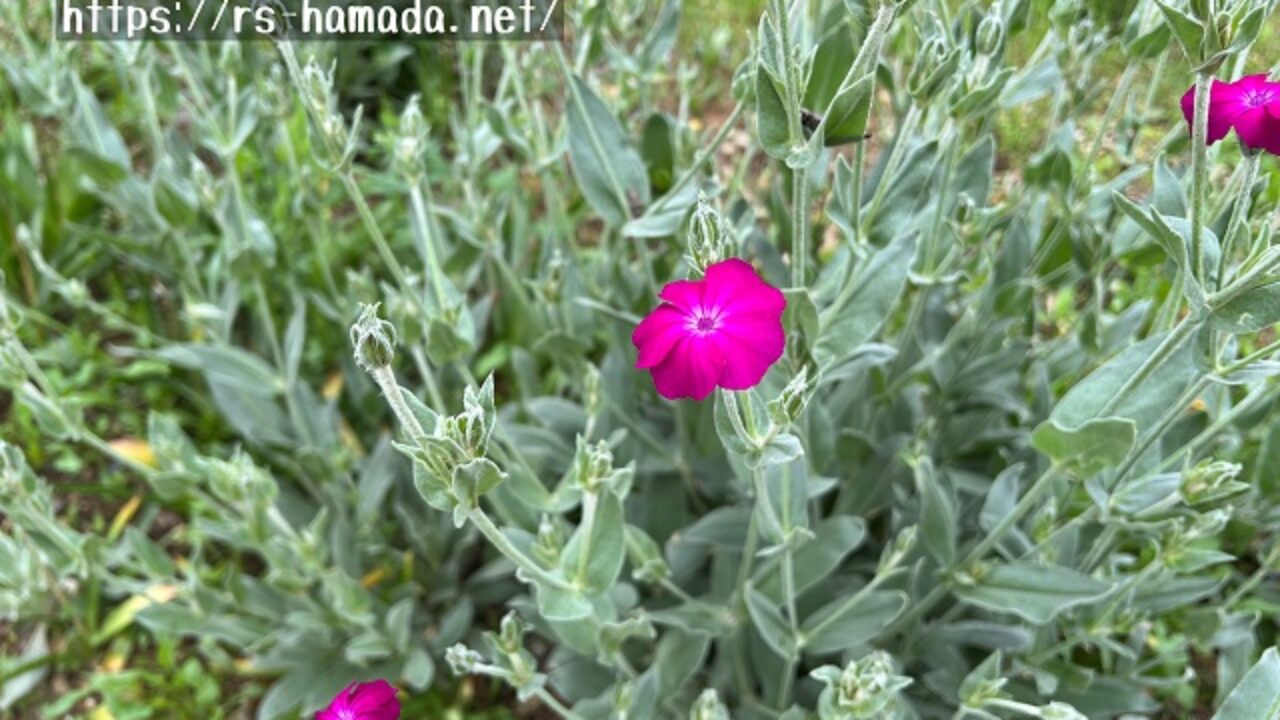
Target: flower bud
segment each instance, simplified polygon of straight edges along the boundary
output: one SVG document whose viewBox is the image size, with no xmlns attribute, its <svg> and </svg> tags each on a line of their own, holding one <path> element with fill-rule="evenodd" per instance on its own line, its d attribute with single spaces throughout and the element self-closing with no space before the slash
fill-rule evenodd
<svg viewBox="0 0 1280 720">
<path fill-rule="evenodd" d="M 584 411 L 588 417 L 596 417 L 600 411 L 602 398 L 601 391 L 602 376 L 599 370 L 594 364 L 586 363 L 582 394 Z"/>
<path fill-rule="evenodd" d="M 731 720 L 730 714 L 714 688 L 708 688 L 698 697 L 691 709 L 690 720 Z"/>
<path fill-rule="evenodd" d="M 543 515 L 540 521 L 535 540 L 531 548 L 532 552 L 538 560 L 549 566 L 559 565 L 560 555 L 565 543 L 565 538 L 558 525 L 552 522 L 548 516 Z"/>
<path fill-rule="evenodd" d="M 455 675 L 463 675 L 472 673 L 483 663 L 484 659 L 480 654 L 460 642 L 450 647 L 446 652 L 446 660 Z"/>
<path fill-rule="evenodd" d="M 517 654 L 523 647 L 523 637 L 525 629 L 519 617 L 515 611 L 510 611 L 501 619 L 499 632 L 497 636 L 499 649 L 503 652 L 509 654 Z"/>
<path fill-rule="evenodd" d="M 670 576 L 670 571 L 661 550 L 655 541 L 644 531 L 628 525 L 625 529 L 625 541 L 627 554 L 633 570 L 632 577 L 638 582 L 657 582 Z"/>
<path fill-rule="evenodd" d="M 902 529 L 895 538 L 892 544 L 886 547 L 883 553 L 878 567 L 877 574 L 881 574 L 898 566 L 912 551 L 916 544 L 918 536 L 918 529 L 916 525 L 911 525 Z"/>
<path fill-rule="evenodd" d="M 370 305 L 364 305 L 357 321 L 351 328 L 350 337 L 354 350 L 354 358 L 359 366 L 369 372 L 389 366 L 394 358 L 394 348 L 396 341 L 396 330 L 390 322 L 381 319 L 377 316 L 378 304 Z"/>
<path fill-rule="evenodd" d="M 960 62 L 960 51 L 956 48 L 949 49 L 943 36 L 935 35 L 927 40 L 920 51 L 915 64 L 908 78 L 908 91 L 917 99 L 923 101 L 933 97 L 952 77 Z"/>
<path fill-rule="evenodd" d="M 990 55 L 998 50 L 1003 40 L 1004 30 L 1003 20 L 995 12 L 983 18 L 977 29 L 975 40 L 975 49 L 979 54 Z"/>
<path fill-rule="evenodd" d="M 911 678 L 897 675 L 892 657 L 883 651 L 878 650 L 849 664 L 841 671 L 834 666 L 825 666 L 814 671 L 810 675 L 827 684 L 819 699 L 819 715 L 822 720 L 858 720 L 885 717 L 901 690 L 912 683 Z"/>
<path fill-rule="evenodd" d="M 601 483 L 610 476 L 613 470 L 613 456 L 607 442 L 602 440 L 594 444 L 588 443 L 583 437 L 579 435 L 574 461 L 573 470 L 575 482 L 584 492 L 595 493 L 599 491 Z"/>
<path fill-rule="evenodd" d="M 705 273 L 706 268 L 732 255 L 734 242 L 732 230 L 705 195 L 700 193 L 696 209 L 691 219 L 688 240 L 688 259 L 699 275 Z"/>
<path fill-rule="evenodd" d="M 1181 490 L 1188 503 L 1194 505 L 1203 505 L 1221 500 L 1247 490 L 1249 484 L 1235 481 L 1243 468 L 1240 464 L 1224 461 L 1206 461 L 1185 472 L 1181 486 Z"/>
<path fill-rule="evenodd" d="M 776 398 L 767 404 L 768 413 L 772 421 L 781 427 L 788 427 L 798 420 L 812 395 L 812 391 L 808 379 L 808 367 L 804 366 L 796 376 L 792 378 Z"/>
<path fill-rule="evenodd" d="M 419 97 L 415 94 L 405 106 L 400 118 L 399 132 L 395 138 L 392 150 L 393 164 L 396 170 L 412 181 L 421 177 L 425 169 L 423 154 L 427 146 L 427 134 L 429 129 L 420 109 Z"/>
</svg>

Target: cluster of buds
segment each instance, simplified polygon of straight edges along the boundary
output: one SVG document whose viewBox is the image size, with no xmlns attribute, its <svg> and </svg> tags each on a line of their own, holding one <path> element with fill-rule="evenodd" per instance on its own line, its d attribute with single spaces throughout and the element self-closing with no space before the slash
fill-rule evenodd
<svg viewBox="0 0 1280 720">
<path fill-rule="evenodd" d="M 687 261 L 699 277 L 703 275 L 708 267 L 736 254 L 736 239 L 732 228 L 704 194 L 700 193 L 694 213 L 690 221 Z"/>
<path fill-rule="evenodd" d="M 559 564 L 560 556 L 566 542 L 566 538 L 561 524 L 552 520 L 550 516 L 543 515 L 540 520 L 538 530 L 530 549 L 535 558 L 547 566 L 553 567 Z"/>
<path fill-rule="evenodd" d="M 431 429 L 424 428 L 424 435 L 415 437 L 416 446 L 396 446 L 414 460 L 416 486 L 428 503 L 437 509 L 454 511 L 455 524 L 461 527 L 468 511 L 478 508 L 479 498 L 505 480 L 507 474 L 486 457 L 489 440 L 496 422 L 492 376 L 478 389 L 469 386 L 464 393 L 464 408 L 460 413 L 440 418 Z"/>
<path fill-rule="evenodd" d="M 777 426 L 781 428 L 789 427 L 798 421 L 812 396 L 816 388 L 809 381 L 807 365 L 792 378 L 775 399 L 767 402 L 767 408 L 770 419 Z"/>
<path fill-rule="evenodd" d="M 613 455 L 606 440 L 595 443 L 589 443 L 580 434 L 577 439 L 576 451 L 571 469 L 574 484 L 585 493 L 596 494 L 606 482 L 614 476 Z"/>
<path fill-rule="evenodd" d="M 362 108 L 358 109 L 350 129 L 337 107 L 333 88 L 336 61 L 326 70 L 322 69 L 313 56 L 302 71 L 300 90 L 308 112 L 311 116 L 324 146 L 329 149 L 334 166 L 340 168 L 348 164 L 354 156 L 357 145 Z"/>
<path fill-rule="evenodd" d="M 911 678 L 897 674 L 892 657 L 883 651 L 876 651 L 850 663 L 842 670 L 830 665 L 821 667 L 812 672 L 811 676 L 823 682 L 826 686 L 819 698 L 818 712 L 821 720 L 857 720 L 886 717 L 894 704 L 900 691 L 912 683 Z"/>
<path fill-rule="evenodd" d="M 513 610 L 502 619 L 498 633 L 486 632 L 485 639 L 493 658 L 491 663 L 480 653 L 461 643 L 453 645 L 446 652 L 446 660 L 455 675 L 479 674 L 503 680 L 515 688 L 521 701 L 527 700 L 545 685 L 545 676 L 538 672 L 536 658 L 523 647 L 523 637 L 527 629 Z"/>
<path fill-rule="evenodd" d="M 424 154 L 428 144 L 429 127 L 420 110 L 420 98 L 415 94 L 409 100 L 401 114 L 398 133 L 392 137 L 391 157 L 393 169 L 411 182 L 417 182 L 425 173 Z"/>
<path fill-rule="evenodd" d="M 1242 470 L 1242 466 L 1237 463 L 1207 460 L 1184 472 L 1180 490 L 1189 505 L 1200 506 L 1212 505 L 1247 491 L 1251 486 L 1247 483 L 1236 480 Z"/>
<path fill-rule="evenodd" d="M 962 56 L 960 48 L 951 46 L 945 33 L 938 32 L 925 40 L 918 54 L 907 81 L 908 92 L 918 101 L 923 104 L 936 95 L 951 81 L 961 62 Z"/>
</svg>

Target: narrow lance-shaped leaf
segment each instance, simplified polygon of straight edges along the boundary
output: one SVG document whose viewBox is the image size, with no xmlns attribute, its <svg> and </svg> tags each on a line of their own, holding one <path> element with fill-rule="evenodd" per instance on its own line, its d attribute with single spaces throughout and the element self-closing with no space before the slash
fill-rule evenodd
<svg viewBox="0 0 1280 720">
<path fill-rule="evenodd" d="M 955 595 L 964 601 L 993 611 L 1013 613 L 1035 624 L 1045 624 L 1068 608 L 1092 602 L 1106 595 L 1112 589 L 1109 584 L 1064 567 L 1019 562 L 991 567 L 972 585 L 962 585 L 956 588 Z"/>
<path fill-rule="evenodd" d="M 600 216 L 613 226 L 622 226 L 632 215 L 632 206 L 644 207 L 649 202 L 649 184 L 644 165 L 628 144 L 626 136 L 615 117 L 584 81 L 573 75 L 570 85 L 567 110 L 569 131 L 568 148 L 574 176 L 586 200 Z"/>
</svg>

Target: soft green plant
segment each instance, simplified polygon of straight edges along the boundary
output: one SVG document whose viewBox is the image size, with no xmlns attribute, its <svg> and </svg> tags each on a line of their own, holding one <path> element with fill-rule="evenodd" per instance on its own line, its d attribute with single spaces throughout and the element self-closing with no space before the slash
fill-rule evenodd
<svg viewBox="0 0 1280 720">
<path fill-rule="evenodd" d="M 1065 718 L 1143 715 L 1263 718 L 1276 701 L 1277 514 L 1274 326 L 1280 319 L 1272 158 L 1203 142 L 1207 108 L 1200 102 L 1189 134 L 1162 82 L 1185 87 L 1265 69 L 1250 47 L 1276 11 L 1271 0 L 1111 1 L 1095 0 L 769 0 L 750 36 L 707 37 L 730 58 L 720 74 L 675 42 L 680 2 L 570 3 L 573 44 L 102 44 L 49 42 L 49 16 L 3 7 L 0 104 L 0 383 L 6 415 L 0 455 L 0 610 L 22 642 L 0 647 L 0 707 L 28 708 L 49 676 L 124 645 L 156 648 L 157 662 L 89 674 L 52 712 L 79 712 L 86 697 L 128 713 L 187 691 L 205 706 L 254 703 L 261 719 L 311 713 L 349 681 L 383 676 L 406 690 L 406 708 L 436 718 L 501 692 L 568 718 Z M 757 388 L 696 402 L 661 400 L 636 363 L 629 335 L 665 283 L 695 276 L 725 257 L 745 257 L 786 294 L 787 352 Z M 1006 154 L 1001 138 L 1011 116 L 1042 118 L 1030 158 Z M 204 674 L 250 685 L 244 694 L 210 683 Z"/>
</svg>

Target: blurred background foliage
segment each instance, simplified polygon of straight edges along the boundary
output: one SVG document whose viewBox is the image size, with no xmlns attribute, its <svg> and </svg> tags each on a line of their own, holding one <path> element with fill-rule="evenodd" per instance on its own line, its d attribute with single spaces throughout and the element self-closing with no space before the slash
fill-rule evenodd
<svg viewBox="0 0 1280 720">
<path fill-rule="evenodd" d="M 351 357 L 347 330 L 359 302 L 382 302 L 402 333 L 400 369 L 422 396 L 455 408 L 465 385 L 494 372 L 509 439 L 537 464 L 555 467 L 573 454 L 572 430 L 584 422 L 584 357 L 633 405 L 614 408 L 607 423 L 631 432 L 626 457 L 673 452 L 652 427 L 684 427 L 680 443 L 716 444 L 706 412 L 681 408 L 655 426 L 638 403 L 649 379 L 629 370 L 629 323 L 679 263 L 684 214 L 612 257 L 606 243 L 620 240 L 578 191 L 562 158 L 564 79 L 543 46 L 344 42 L 297 47 L 317 62 L 297 84 L 272 44 L 52 43 L 48 2 L 18 0 L 0 8 L 0 270 L 3 276 L 0 418 L 0 708 L 16 717 L 163 718 L 289 717 L 352 677 L 389 676 L 409 690 L 405 718 L 547 717 L 548 711 L 500 686 L 444 672 L 444 649 L 495 625 L 519 584 L 486 557 L 479 537 L 423 504 L 391 443 L 391 416 Z M 1072 239 L 1037 255 L 1029 335 L 1078 338 L 1059 347 L 1051 390 L 1061 394 L 1096 359 L 1123 342 L 1172 288 L 1164 259 L 1131 228 L 1106 238 L 1078 228 L 1050 200 L 1066 186 L 1111 183 L 1135 197 L 1161 193 L 1159 178 L 1179 176 L 1187 142 L 1175 100 L 1191 81 L 1180 51 L 1167 45 L 1140 63 L 1119 35 L 1137 2 L 1029 2 L 1026 26 L 1009 35 L 1007 66 L 1044 61 L 1043 39 L 1071 34 L 1054 23 L 1074 12 L 1079 36 L 1027 83 L 1027 99 L 1003 104 L 988 122 L 995 141 L 992 206 L 1011 198 L 1043 210 L 1036 243 L 1061 222 Z M 734 73 L 750 55 L 764 1 L 574 2 L 569 60 L 607 101 L 644 161 L 654 198 L 666 193 L 735 110 Z M 771 240 L 785 234 L 784 172 L 763 159 L 747 122 L 730 130 L 709 164 L 734 223 L 774 275 L 782 261 Z M 1242 629 L 1190 615 L 1159 628 L 1147 640 L 1186 651 L 1160 656 L 1169 685 L 1154 690 L 1168 718 L 1203 712 L 1215 702 L 1213 685 L 1178 683 L 1184 666 L 1211 667 L 1217 655 L 1188 649 L 1184 636 Z M 1260 514 L 1272 512 L 1280 487 L 1265 469 L 1280 449 L 1268 399 L 1219 448 L 1256 471 Z M 1233 577 L 1246 578 L 1266 570 L 1260 519 L 1227 523 L 1220 543 L 1238 556 Z M 883 74 L 905 80 L 929 10 L 902 19 L 887 48 Z M 308 126 L 308 102 L 363 119 L 349 156 Z M 687 503 L 671 482 L 670 516 L 647 518 L 656 537 L 686 526 L 726 491 L 715 487 Z M 904 98 L 899 87 L 874 102 L 868 162 L 890 147 Z M 1254 72 L 1280 56 L 1280 24 L 1268 20 L 1247 63 Z M 1231 600 L 1274 618 L 1280 598 L 1264 583 Z M 824 219 L 814 229 L 821 263 L 836 256 L 836 227 Z M 530 644 L 553 676 L 573 673 L 537 638 Z M 455 293 L 423 303 L 411 296 L 429 284 Z M 700 449 L 676 447 L 677 461 L 713 462 Z M 957 19 L 981 4 L 951 0 L 941 5 Z M 1189 437 L 1211 422 L 1209 407 L 1181 430 Z M 436 250 L 446 284 L 423 277 Z M 1257 205 L 1275 207 L 1280 183 L 1272 181 Z M 1225 187 L 1234 162 L 1222 162 L 1215 178 Z M 1274 639 L 1272 620 L 1262 620 L 1261 645 Z M 1031 305 L 1032 297 L 1012 292 L 1003 303 Z M 1081 271 L 1092 262 L 1112 269 L 1104 276 Z M 972 439 L 1000 447 L 1005 437 Z"/>
</svg>

